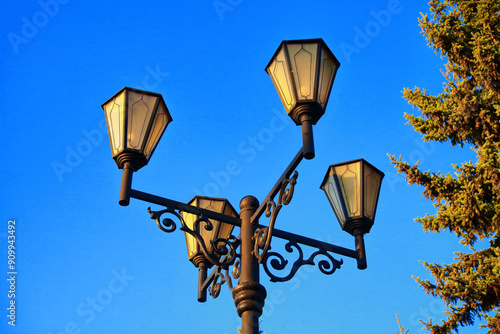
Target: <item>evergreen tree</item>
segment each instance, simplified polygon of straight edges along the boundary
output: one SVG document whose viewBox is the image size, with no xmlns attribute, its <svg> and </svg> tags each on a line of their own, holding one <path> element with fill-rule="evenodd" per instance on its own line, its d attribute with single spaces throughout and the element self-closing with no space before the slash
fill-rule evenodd
<svg viewBox="0 0 500 334">
<path fill-rule="evenodd" d="M 473 325 L 475 320 L 485 318 L 487 334 L 500 333 L 500 160 L 500 0 L 430 0 L 430 15 L 423 15 L 419 22 L 429 46 L 446 60 L 444 75 L 445 79 L 443 92 L 435 96 L 420 88 L 404 89 L 404 98 L 421 112 L 419 116 L 405 114 L 406 118 L 416 131 L 422 134 L 425 141 L 449 142 L 452 146 L 471 146 L 477 155 L 477 160 L 454 165 L 455 174 L 426 171 L 422 171 L 417 164 L 412 165 L 392 155 L 391 160 L 398 171 L 406 175 L 408 183 L 423 186 L 423 195 L 434 202 L 436 213 L 415 219 L 426 232 L 451 231 L 459 237 L 462 244 L 471 248 L 469 253 L 456 253 L 455 262 L 451 264 L 423 263 L 434 278 L 433 282 L 416 278 L 427 294 L 441 298 L 446 304 L 446 319 L 441 323 L 425 322 L 425 329 L 433 333 L 448 333 L 462 326 Z M 489 240 L 489 247 L 481 249 L 477 246 L 478 240 Z"/>
</svg>

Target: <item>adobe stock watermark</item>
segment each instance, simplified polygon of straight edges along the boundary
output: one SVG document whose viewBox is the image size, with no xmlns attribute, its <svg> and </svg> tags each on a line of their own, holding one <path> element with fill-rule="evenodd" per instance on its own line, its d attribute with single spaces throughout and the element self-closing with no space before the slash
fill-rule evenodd
<svg viewBox="0 0 500 334">
<path fill-rule="evenodd" d="M 236 7 L 240 5 L 243 1 L 244 0 L 214 0 L 212 4 L 221 22 L 225 21 L 224 20 L 224 16 L 226 12 L 233 12 Z"/>
<path fill-rule="evenodd" d="M 374 19 L 367 22 L 363 27 L 355 26 L 354 29 L 355 35 L 352 44 L 344 42 L 340 43 L 340 48 L 344 56 L 348 63 L 351 62 L 351 56 L 354 54 L 358 54 L 371 43 L 371 41 L 379 35 L 383 29 L 389 25 L 394 15 L 400 14 L 403 8 L 399 0 L 390 0 L 387 4 L 386 8 L 378 11 L 372 10 L 370 12 L 370 16 Z"/>
<path fill-rule="evenodd" d="M 73 146 L 68 145 L 65 147 L 66 153 L 64 158 L 62 161 L 56 160 L 52 162 L 51 166 L 59 182 L 63 182 L 66 174 L 70 174 L 81 165 L 85 158 L 89 156 L 94 152 L 95 148 L 106 142 L 107 134 L 107 129 L 106 120 L 103 118 L 96 127 L 89 129 L 85 129 L 81 131 L 81 139 Z M 149 91 L 153 90 L 159 86 L 169 74 L 169 72 L 163 72 L 158 64 L 154 69 L 148 65 L 145 69 L 147 73 L 144 77 L 142 83 L 142 87 L 137 87 Z"/>
<path fill-rule="evenodd" d="M 81 325 L 90 323 L 95 319 L 97 315 L 108 307 L 115 298 L 116 295 L 124 291 L 124 290 L 135 277 L 126 273 L 125 268 L 122 268 L 120 272 L 115 269 L 111 270 L 112 277 L 108 282 L 105 287 L 101 289 L 94 295 L 88 297 L 76 307 L 75 312 L 78 317 L 77 320 L 73 320 L 69 321 L 65 324 L 63 329 L 56 332 L 54 334 L 79 334 L 82 333 Z M 49 334 L 53 334 L 54 333 L 49 331 Z"/>
<path fill-rule="evenodd" d="M 445 309 L 444 305 L 440 302 L 434 298 L 426 307 L 419 307 L 418 311 L 413 312 L 410 316 L 408 320 L 409 326 L 413 327 L 414 330 L 422 329 L 423 327 L 421 320 L 427 321 L 434 317 L 438 317 L 441 318 Z"/>
<path fill-rule="evenodd" d="M 247 139 L 239 143 L 237 147 L 239 158 L 228 161 L 223 169 L 216 172 L 212 171 L 207 175 L 212 180 L 205 184 L 201 191 L 197 188 L 193 188 L 193 192 L 198 195 L 213 197 L 217 197 L 220 191 L 228 186 L 233 178 L 241 173 L 244 169 L 244 165 L 253 161 L 257 157 L 258 153 L 264 151 L 267 146 L 274 140 L 275 134 L 284 130 L 287 125 L 288 127 L 291 123 L 286 115 L 274 108 L 272 111 L 274 115 L 270 120 L 267 126 L 261 129 L 256 135 L 247 137 Z"/>
<path fill-rule="evenodd" d="M 23 44 L 27 44 L 38 35 L 39 31 L 44 28 L 48 24 L 50 20 L 58 14 L 61 6 L 70 2 L 70 0 L 41 0 L 37 2 L 40 9 L 34 13 L 29 17 L 23 16 L 21 19 L 21 27 L 19 33 L 8 32 L 7 37 L 15 53 L 19 53 L 19 47 Z"/>
</svg>

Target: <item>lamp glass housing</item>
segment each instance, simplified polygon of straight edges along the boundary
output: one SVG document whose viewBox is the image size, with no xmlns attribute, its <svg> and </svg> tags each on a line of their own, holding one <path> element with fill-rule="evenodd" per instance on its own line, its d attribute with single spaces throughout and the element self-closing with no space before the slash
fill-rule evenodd
<svg viewBox="0 0 500 334">
<path fill-rule="evenodd" d="M 298 116 L 294 114 L 295 109 L 305 104 L 313 106 L 312 122 L 314 125 L 324 113 L 337 70 L 340 64 L 336 58 L 327 46 L 322 39 L 307 39 L 305 40 L 297 40 L 283 41 L 267 66 L 266 71 L 270 76 L 284 106 L 286 111 L 295 122 L 299 123 Z"/>
<path fill-rule="evenodd" d="M 161 95 L 159 94 L 132 88 L 125 87 L 101 105 L 105 113 L 111 147 L 112 156 L 117 163 L 119 168 L 122 168 L 122 158 L 124 153 L 128 153 L 128 155 L 134 157 L 134 169 L 137 170 L 143 166 L 148 162 L 167 126 L 173 120 Z"/>
<path fill-rule="evenodd" d="M 375 216 L 381 184 L 384 174 L 376 168 L 363 159 L 359 159 L 342 163 L 330 165 L 320 188 L 325 191 L 325 193 L 343 230 L 353 234 L 355 228 L 359 228 L 364 233 L 368 233 L 374 222 Z"/>
<path fill-rule="evenodd" d="M 210 219 L 209 220 L 212 225 L 212 229 L 210 230 L 205 229 L 205 222 L 200 221 L 198 231 L 203 239 L 205 245 L 209 254 L 217 258 L 221 257 L 214 251 L 213 242 L 220 238 L 227 239 L 229 238 L 234 227 L 232 224 L 225 223 L 218 220 Z M 237 218 L 239 215 L 227 199 L 200 196 L 196 196 L 187 204 Z M 195 238 L 190 234 L 185 232 L 186 243 L 189 260 L 196 264 L 196 257 L 203 254 L 203 253 Z M 192 230 L 194 230 L 194 225 L 197 220 L 201 218 L 200 216 L 186 212 L 180 212 L 187 226 Z"/>
</svg>

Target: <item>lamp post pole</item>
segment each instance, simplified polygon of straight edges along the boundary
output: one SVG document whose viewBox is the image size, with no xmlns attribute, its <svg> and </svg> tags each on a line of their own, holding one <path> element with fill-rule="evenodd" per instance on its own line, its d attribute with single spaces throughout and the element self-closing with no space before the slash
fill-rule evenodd
<svg viewBox="0 0 500 334">
<path fill-rule="evenodd" d="M 265 288 L 260 284 L 259 275 L 259 264 L 257 259 L 253 254 L 254 243 L 252 239 L 255 234 L 257 227 L 257 221 L 252 222 L 252 216 L 259 205 L 258 200 L 252 196 L 246 196 L 240 201 L 241 237 L 241 243 L 240 247 L 241 253 L 241 275 L 238 283 L 232 292 L 237 311 L 242 320 L 242 334 L 259 334 L 259 318 L 262 313 L 266 292 Z"/>
</svg>

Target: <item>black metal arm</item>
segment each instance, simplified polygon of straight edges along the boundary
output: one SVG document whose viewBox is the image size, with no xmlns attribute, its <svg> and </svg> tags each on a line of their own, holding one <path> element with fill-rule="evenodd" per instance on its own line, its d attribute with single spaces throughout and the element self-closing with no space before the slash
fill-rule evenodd
<svg viewBox="0 0 500 334">
<path fill-rule="evenodd" d="M 290 203 L 298 175 L 295 170 L 305 156 L 302 147 L 251 217 L 251 222 L 256 226 L 253 254 L 263 266 L 266 273 L 273 282 L 281 282 L 290 280 L 302 265 L 318 265 L 320 271 L 326 274 L 332 274 L 344 263 L 333 258 L 331 254 L 337 254 L 356 259 L 360 269 L 366 268 L 366 261 L 364 251 L 362 235 L 356 235 L 356 251 L 314 239 L 295 234 L 274 228 L 277 216 L 282 206 Z M 204 264 L 200 267 L 198 300 L 202 302 L 206 301 L 206 292 L 209 288 L 210 295 L 215 298 L 219 295 L 221 287 L 226 282 L 231 291 L 233 287 L 231 276 L 238 280 L 240 273 L 240 254 L 236 251 L 242 242 L 240 236 L 226 240 L 218 240 L 226 245 L 226 251 L 218 254 L 220 259 L 215 258 L 206 252 L 206 247 L 199 232 L 199 223 L 204 222 L 208 225 L 209 219 L 218 220 L 241 228 L 241 219 L 162 197 L 139 191 L 131 188 L 132 170 L 125 169 L 120 200 L 126 199 L 121 205 L 128 205 L 128 198 L 133 198 L 165 207 L 165 210 L 155 211 L 148 210 L 159 226 L 164 232 L 173 232 L 176 228 L 175 222 L 170 219 L 161 220 L 160 216 L 164 213 L 172 214 L 180 220 L 182 224 L 181 230 L 194 236 L 209 261 L 216 266 L 208 276 Z M 272 236 L 288 241 L 285 245 L 285 250 L 289 253 L 297 252 L 297 259 L 291 264 L 280 254 L 276 252 L 269 252 Z M 200 217 L 193 230 L 186 226 L 180 212 L 189 212 Z M 300 245 L 317 249 L 306 260 Z M 257 223 L 264 212 L 270 220 L 269 225 L 261 225 Z M 272 272 L 271 268 L 275 271 L 289 270 L 287 275 L 277 276 Z M 229 266 L 233 266 L 232 274 L 229 273 Z M 278 195 L 278 203 L 273 199 Z M 318 262 L 315 257 L 322 257 Z"/>
<path fill-rule="evenodd" d="M 304 157 L 303 149 L 301 148 L 287 168 L 285 170 L 264 200 L 263 200 L 253 216 L 252 217 L 252 222 L 257 221 L 262 215 L 265 211 L 268 206 L 268 203 L 274 199 L 274 198 L 282 188 L 282 184 L 287 180 L 300 163 Z"/>
<path fill-rule="evenodd" d="M 228 223 L 232 225 L 240 227 L 241 225 L 240 219 L 229 216 L 212 211 L 169 199 L 162 197 L 131 189 L 130 192 L 130 197 L 144 201 L 152 204 L 156 204 L 168 208 L 172 210 L 176 210 L 190 213 L 196 215 L 204 216 L 211 219 L 218 220 Z"/>
</svg>

